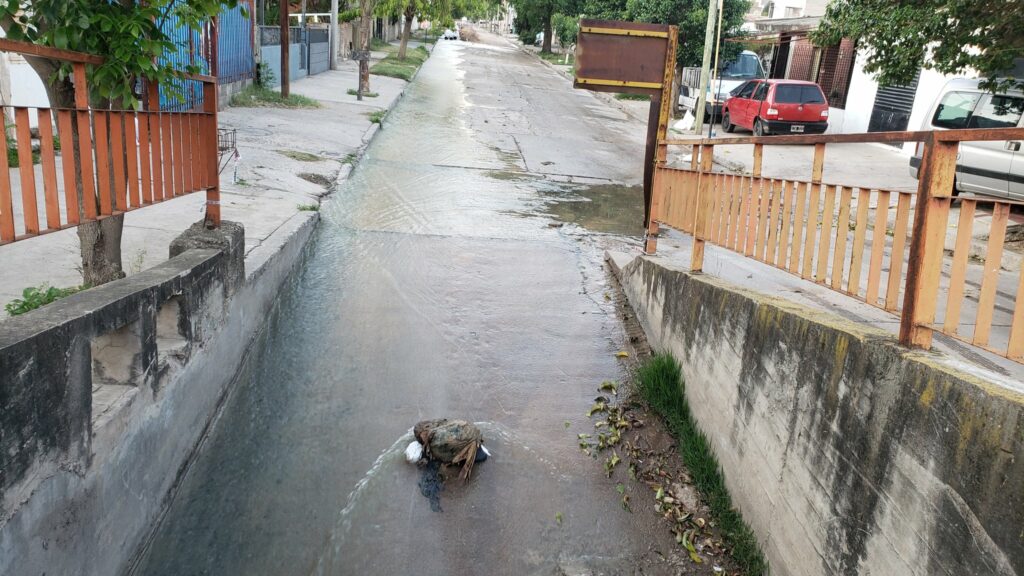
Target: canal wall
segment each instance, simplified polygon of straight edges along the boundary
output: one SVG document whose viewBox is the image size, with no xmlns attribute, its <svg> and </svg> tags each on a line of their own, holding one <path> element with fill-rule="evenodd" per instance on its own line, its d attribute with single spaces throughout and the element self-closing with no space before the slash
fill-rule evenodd
<svg viewBox="0 0 1024 576">
<path fill-rule="evenodd" d="M 318 219 L 318 213 L 299 211 L 246 255 L 242 227 L 225 222 L 223 235 L 211 239 L 195 227 L 172 244 L 171 259 L 142 273 L 73 295 L 4 323 L 0 340 L 0 574 L 116 574 L 124 572 L 168 504 L 174 489 L 215 415 L 249 346 L 259 333 L 279 291 L 299 261 Z"/>
<path fill-rule="evenodd" d="M 1024 398 L 993 376 L 938 353 L 911 351 L 899 346 L 890 334 L 700 274 L 693 274 L 644 257 L 609 256 L 609 261 L 654 349 L 671 352 L 681 363 L 689 405 L 716 452 L 734 502 L 758 536 L 775 575 L 861 574 L 958 575 L 1024 574 Z"/>
</svg>

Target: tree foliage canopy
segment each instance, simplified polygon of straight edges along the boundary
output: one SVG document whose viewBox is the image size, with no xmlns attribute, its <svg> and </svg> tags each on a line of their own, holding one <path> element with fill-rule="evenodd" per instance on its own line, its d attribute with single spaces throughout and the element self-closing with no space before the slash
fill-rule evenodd
<svg viewBox="0 0 1024 576">
<path fill-rule="evenodd" d="M 106 62 L 88 69 L 89 84 L 94 96 L 128 106 L 138 107 L 139 101 L 133 89 L 138 78 L 161 83 L 186 73 L 202 72 L 198 66 L 192 65 L 181 68 L 161 57 L 180 48 L 160 29 L 168 19 L 173 19 L 194 30 L 199 30 L 201 26 L 224 7 L 235 7 L 238 0 L 149 0 L 143 3 L 132 0 L 0 0 L 0 25 L 11 39 L 102 56 Z M 53 70 L 59 80 L 65 80 L 71 68 L 54 63 Z"/>
<path fill-rule="evenodd" d="M 818 30 L 813 34 L 813 41 L 823 45 L 835 44 L 844 37 L 858 40 L 860 45 L 869 48 L 864 70 L 878 75 L 880 83 L 894 85 L 909 84 L 922 66 L 946 74 L 965 74 L 975 70 L 993 89 L 1010 83 L 1024 84 L 1024 80 L 997 80 L 1012 70 L 1015 58 L 1024 58 L 1024 0 L 836 0 L 830 4 Z"/>
</svg>

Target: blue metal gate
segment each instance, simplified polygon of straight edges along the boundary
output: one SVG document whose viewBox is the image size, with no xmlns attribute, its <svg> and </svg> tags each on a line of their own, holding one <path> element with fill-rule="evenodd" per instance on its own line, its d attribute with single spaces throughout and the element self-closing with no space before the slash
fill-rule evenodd
<svg viewBox="0 0 1024 576">
<path fill-rule="evenodd" d="M 225 9 L 218 18 L 217 29 L 217 70 L 218 82 L 222 84 L 254 77 L 255 70 L 253 25 L 254 11 L 252 0 L 242 1 L 233 9 Z"/>
<path fill-rule="evenodd" d="M 210 74 L 209 57 L 210 53 L 209 26 L 205 26 L 200 30 L 194 30 L 171 12 L 160 24 L 162 31 L 174 45 L 174 49 L 165 53 L 160 59 L 161 64 L 169 63 L 177 70 L 187 70 L 189 66 L 197 66 L 202 74 Z M 189 80 L 170 80 L 160 86 L 160 109 L 177 111 L 190 110 L 201 106 L 203 102 L 202 82 Z"/>
</svg>

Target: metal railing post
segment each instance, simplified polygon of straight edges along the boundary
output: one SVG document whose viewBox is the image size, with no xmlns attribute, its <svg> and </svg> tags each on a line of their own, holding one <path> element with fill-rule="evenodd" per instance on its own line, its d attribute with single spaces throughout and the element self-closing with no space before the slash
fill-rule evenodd
<svg viewBox="0 0 1024 576">
<path fill-rule="evenodd" d="M 930 348 L 932 339 L 932 324 L 935 318 L 945 235 L 955 174 L 959 141 L 938 141 L 932 132 L 924 142 L 925 146 L 919 176 L 917 203 L 912 230 L 903 308 L 901 318 L 899 336 L 900 343 L 909 347 Z"/>
<path fill-rule="evenodd" d="M 216 80 L 204 82 L 204 107 L 206 128 L 203 135 L 204 142 L 201 147 L 201 152 L 206 160 L 205 167 L 207 171 L 206 192 L 206 204 L 205 227 L 210 228 L 219 228 L 221 223 L 221 212 L 219 183 L 217 101 L 217 87 Z"/>
<path fill-rule="evenodd" d="M 713 187 L 714 179 L 710 176 L 713 165 L 713 145 L 702 145 L 700 149 L 700 176 L 695 207 L 695 220 L 691 258 L 691 272 L 702 272 L 704 256 L 704 245 L 707 234 L 708 212 L 711 205 L 710 198 L 714 192 Z"/>
</svg>

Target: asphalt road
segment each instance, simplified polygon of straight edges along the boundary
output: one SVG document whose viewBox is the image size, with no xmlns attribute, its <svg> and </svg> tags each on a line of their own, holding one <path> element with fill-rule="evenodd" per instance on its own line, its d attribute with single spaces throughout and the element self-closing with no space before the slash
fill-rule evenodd
<svg viewBox="0 0 1024 576">
<path fill-rule="evenodd" d="M 610 301 L 601 255 L 604 247 L 639 250 L 644 126 L 586 92 L 571 90 L 566 79 L 501 39 L 484 34 L 483 43 L 441 42 L 352 175 L 321 209 L 324 218 L 300 272 L 281 296 L 266 332 L 137 570 L 137 574 L 634 574 L 680 573 L 662 558 L 678 547 L 645 499 L 633 514 L 623 511 L 614 481 L 605 477 L 601 462 L 579 452 L 576 434 L 594 430 L 585 415 L 602 380 L 623 378 L 625 371 L 614 353 L 622 347 L 622 329 Z M 420 472 L 401 457 L 416 421 L 440 416 L 478 421 L 494 457 L 477 467 L 469 484 L 450 480 L 441 498 L 442 512 L 434 512 L 417 487 Z"/>
</svg>

